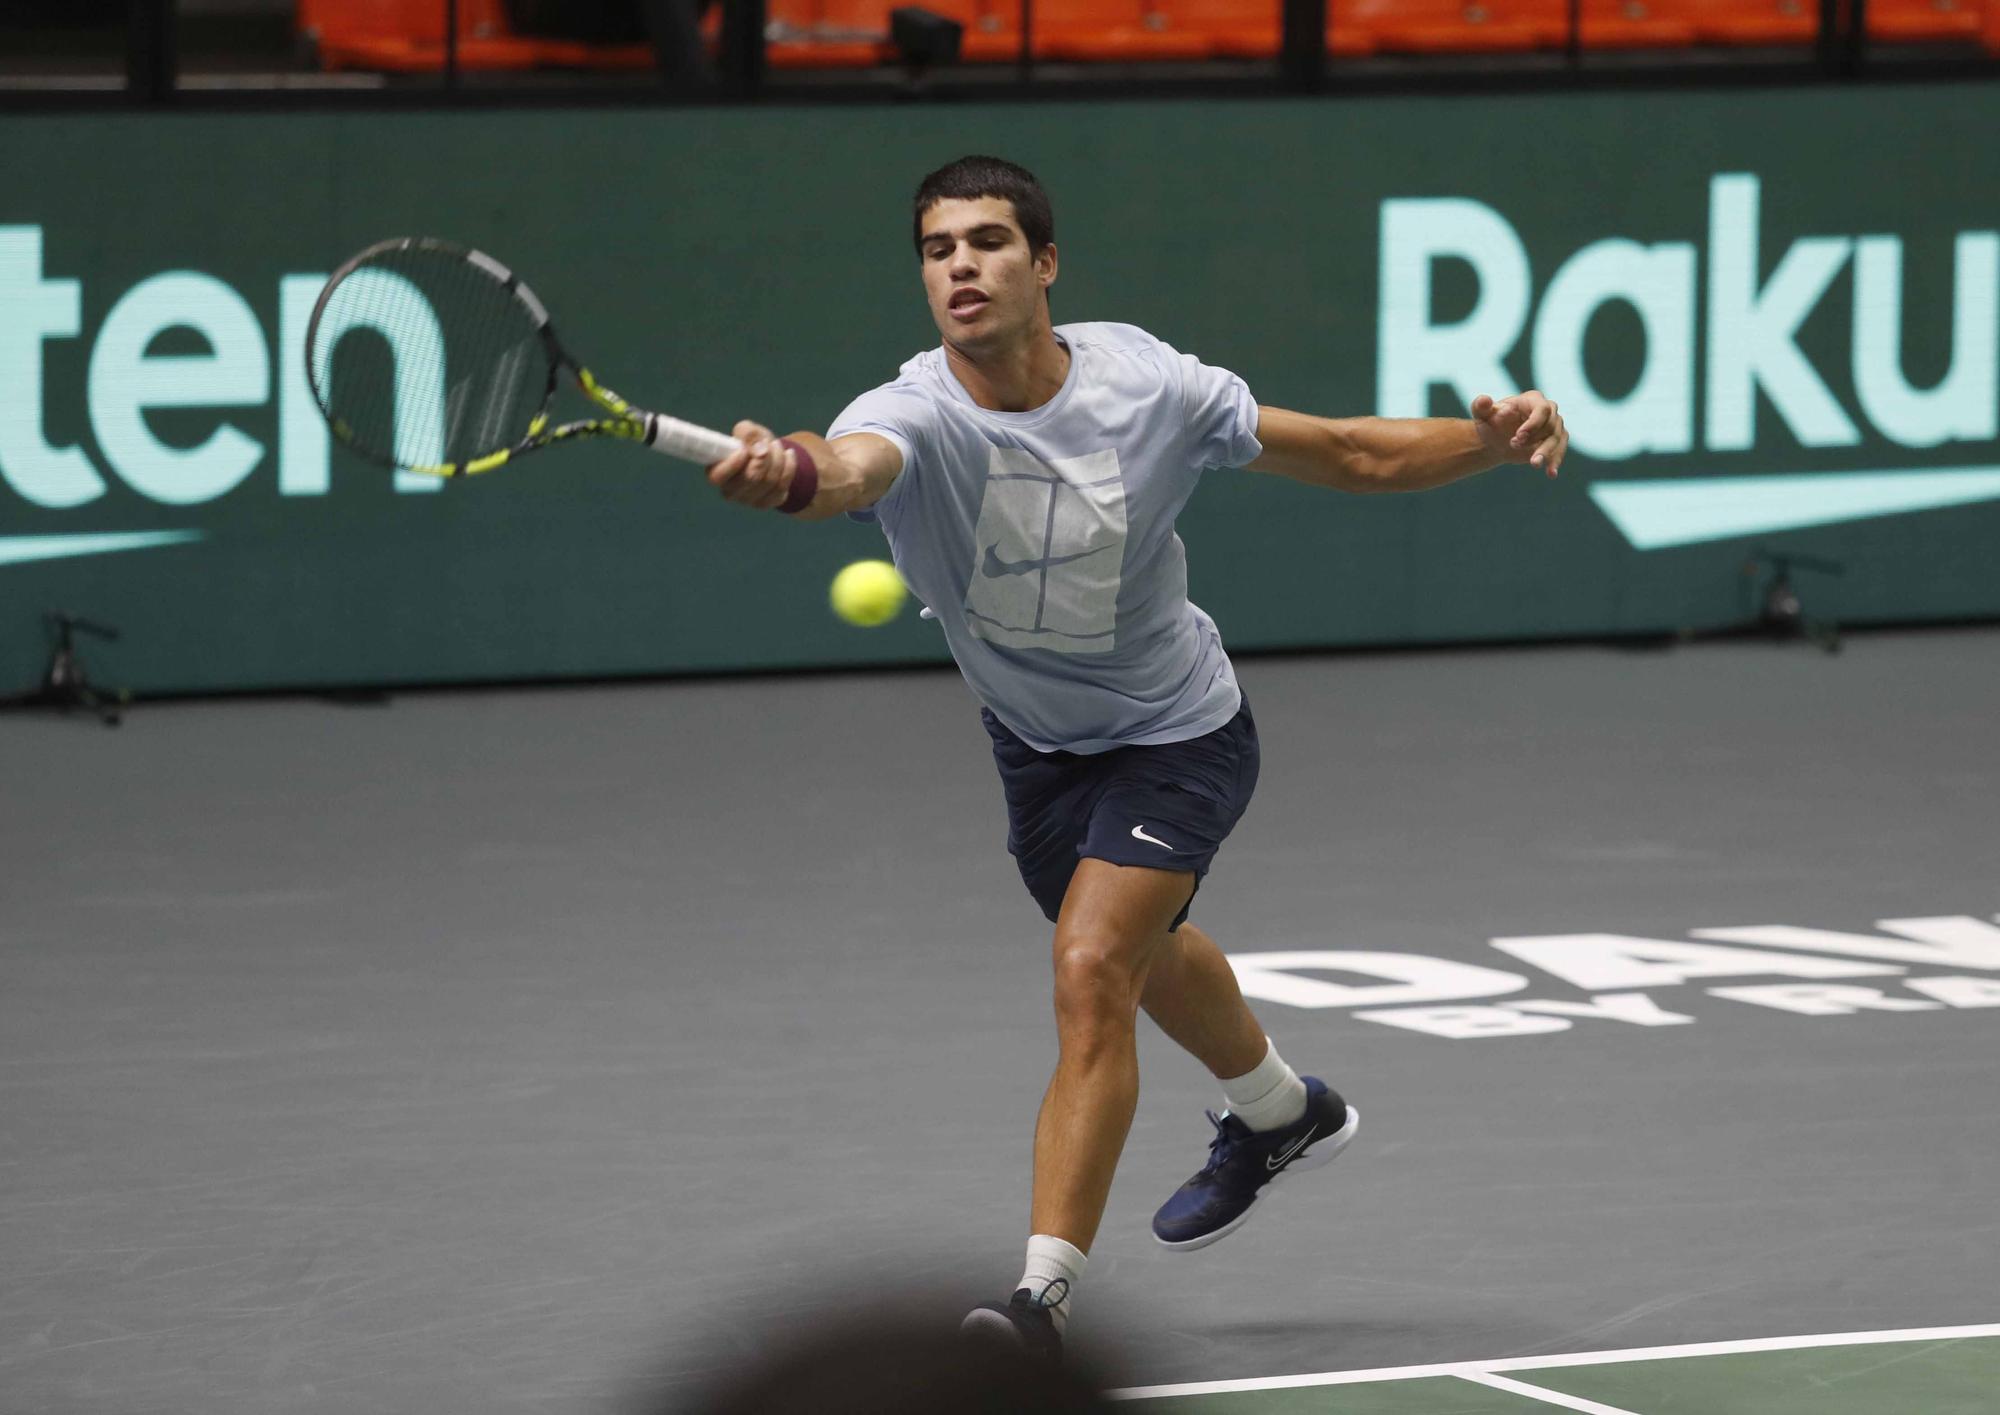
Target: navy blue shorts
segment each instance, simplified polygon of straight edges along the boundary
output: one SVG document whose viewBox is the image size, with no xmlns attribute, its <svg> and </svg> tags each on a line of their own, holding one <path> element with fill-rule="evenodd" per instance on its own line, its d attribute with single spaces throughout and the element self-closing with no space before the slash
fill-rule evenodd
<svg viewBox="0 0 2000 1415">
<path fill-rule="evenodd" d="M 1191 871 L 1189 903 L 1220 846 L 1246 809 L 1258 779 L 1260 756 L 1255 722 L 1246 699 L 1234 719 L 1206 735 L 1176 743 L 1128 746 L 1093 755 L 1037 752 L 982 708 L 1005 794 L 1009 817 L 1008 847 L 1031 894 L 1051 921 L 1055 920 L 1080 857 L 1098 858 L 1116 864 Z M 1186 904 L 1169 927 L 1177 928 L 1187 915 Z"/>
</svg>

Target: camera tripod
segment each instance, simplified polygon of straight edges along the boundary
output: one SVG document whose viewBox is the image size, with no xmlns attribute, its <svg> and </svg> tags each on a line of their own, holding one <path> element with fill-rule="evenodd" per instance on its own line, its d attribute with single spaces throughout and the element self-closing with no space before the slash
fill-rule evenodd
<svg viewBox="0 0 2000 1415">
<path fill-rule="evenodd" d="M 75 635 L 81 633 L 113 642 L 120 636 L 116 628 L 62 612 L 50 612 L 45 618 L 55 638 L 54 653 L 38 690 L 23 700 L 26 706 L 52 708 L 65 714 L 79 707 L 94 713 L 107 728 L 120 726 L 123 708 L 130 702 L 130 693 L 123 689 L 100 691 L 91 683 L 75 644 Z"/>
</svg>

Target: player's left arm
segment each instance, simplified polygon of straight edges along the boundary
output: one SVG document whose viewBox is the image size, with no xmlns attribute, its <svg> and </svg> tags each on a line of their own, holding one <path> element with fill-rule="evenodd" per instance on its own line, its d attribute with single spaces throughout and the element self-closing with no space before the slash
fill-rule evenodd
<svg viewBox="0 0 2000 1415">
<path fill-rule="evenodd" d="M 1431 489 L 1504 464 L 1530 464 L 1555 477 L 1567 451 L 1567 435 L 1556 404 L 1538 392 L 1531 391 L 1496 400 L 1484 394 L 1472 401 L 1470 419 L 1361 417 L 1331 420 L 1260 404 L 1257 436 L 1265 451 L 1247 468 L 1350 492 L 1387 492 Z"/>
</svg>

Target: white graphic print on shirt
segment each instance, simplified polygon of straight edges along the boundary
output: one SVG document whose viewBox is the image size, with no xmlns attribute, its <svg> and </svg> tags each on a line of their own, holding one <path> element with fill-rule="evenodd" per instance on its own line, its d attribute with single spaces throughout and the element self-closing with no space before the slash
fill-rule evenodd
<svg viewBox="0 0 2000 1415">
<path fill-rule="evenodd" d="M 990 447 L 987 479 L 974 536 L 975 556 L 964 606 L 970 632 L 998 645 L 1080 654 L 1110 652 L 1115 646 L 1116 613 L 1127 531 L 1125 495 L 1117 452 L 1111 449 L 1045 462 L 1020 449 Z"/>
</svg>

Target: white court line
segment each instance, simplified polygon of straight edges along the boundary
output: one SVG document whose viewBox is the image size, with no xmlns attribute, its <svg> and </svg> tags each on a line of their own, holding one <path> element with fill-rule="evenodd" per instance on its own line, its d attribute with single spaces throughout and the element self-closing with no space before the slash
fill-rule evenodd
<svg viewBox="0 0 2000 1415">
<path fill-rule="evenodd" d="M 1104 1393 L 1108 1399 L 1125 1400 L 1420 1379 L 1435 1376 L 1471 1376 L 1506 1371 L 1525 1371 L 1649 1360 L 1841 1346 L 2000 1336 L 2000 1323 L 1980 1325 L 1806 1335 L 1628 1349 L 1612 1351 L 1498 1359 L 1127 1388 Z"/>
<path fill-rule="evenodd" d="M 1458 1378 L 1551 1405 L 1589 1415 L 1634 1415 L 1634 1412 L 1592 1401 L 1576 1396 L 1490 1374 L 1463 1373 Z"/>
</svg>

